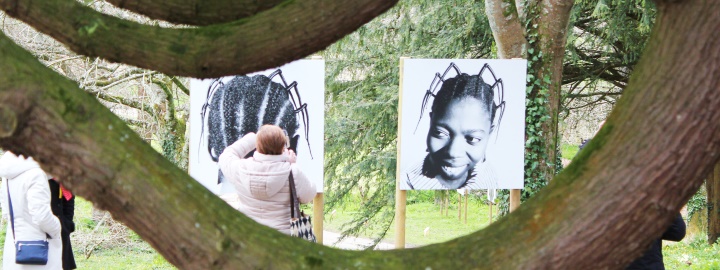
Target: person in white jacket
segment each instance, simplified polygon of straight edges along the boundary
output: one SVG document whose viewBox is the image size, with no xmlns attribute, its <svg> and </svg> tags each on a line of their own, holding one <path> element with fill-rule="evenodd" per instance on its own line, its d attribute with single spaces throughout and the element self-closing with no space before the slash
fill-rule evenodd
<svg viewBox="0 0 720 270">
<path fill-rule="evenodd" d="M 52 214 L 50 206 L 50 189 L 48 183 L 48 176 L 32 158 L 19 157 L 8 151 L 0 159 L 0 175 L 3 179 L 0 194 L 2 205 L 2 217 L 7 220 L 5 244 L 3 252 L 3 269 L 7 270 L 14 269 L 62 269 L 62 257 L 61 226 L 57 217 Z M 8 199 L 8 187 L 12 202 L 14 221 L 14 235 L 19 240 L 43 240 L 49 235 L 49 246 L 48 263 L 44 265 L 21 265 L 15 263 L 15 247 L 12 229 Z"/>
<path fill-rule="evenodd" d="M 272 125 L 264 125 L 259 129 L 257 134 L 249 133 L 225 149 L 219 158 L 219 166 L 222 172 L 237 190 L 240 203 L 238 210 L 259 223 L 278 230 L 286 234 L 290 234 L 290 220 L 291 216 L 289 176 L 292 171 L 296 188 L 296 192 L 300 203 L 308 203 L 313 199 L 316 193 L 316 187 L 305 175 L 295 163 L 296 157 L 293 151 L 287 149 L 287 137 L 280 127 Z M 252 157 L 244 158 L 249 153 L 257 148 Z"/>
</svg>

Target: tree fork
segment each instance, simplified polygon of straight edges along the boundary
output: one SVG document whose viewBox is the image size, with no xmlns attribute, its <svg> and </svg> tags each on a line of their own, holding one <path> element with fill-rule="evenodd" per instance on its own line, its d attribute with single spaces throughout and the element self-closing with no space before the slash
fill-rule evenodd
<svg viewBox="0 0 720 270">
<path fill-rule="evenodd" d="M 317 0 L 293 1 L 248 18 L 230 23 L 194 28 L 164 28 L 157 26 L 145 25 L 99 13 L 75 0 L 0 0 L 0 8 L 10 15 L 31 25 L 38 30 L 51 36 L 75 52 L 90 57 L 101 57 L 108 60 L 154 70 L 167 74 L 200 78 L 213 78 L 230 75 L 243 74 L 280 66 L 293 60 L 307 56 L 322 49 L 355 30 L 373 18 L 395 5 L 398 0 Z"/>
<path fill-rule="evenodd" d="M 0 147 L 35 157 L 47 171 L 59 176 L 70 189 L 110 212 L 152 245 L 175 266 L 188 269 L 255 268 L 289 269 L 312 268 L 382 268 L 429 269 L 477 268 L 514 269 L 621 268 L 643 252 L 646 246 L 661 233 L 720 158 L 720 77 L 720 33 L 713 30 L 720 28 L 719 0 L 684 3 L 658 3 L 659 14 L 655 30 L 623 96 L 603 128 L 570 165 L 543 190 L 516 211 L 478 232 L 444 243 L 408 250 L 380 251 L 344 251 L 313 244 L 286 236 L 256 223 L 231 208 L 153 150 L 106 108 L 70 81 L 46 68 L 27 52 L 0 34 L 0 106 L 9 106 L 19 115 L 17 129 L 10 137 L 0 139 Z"/>
</svg>

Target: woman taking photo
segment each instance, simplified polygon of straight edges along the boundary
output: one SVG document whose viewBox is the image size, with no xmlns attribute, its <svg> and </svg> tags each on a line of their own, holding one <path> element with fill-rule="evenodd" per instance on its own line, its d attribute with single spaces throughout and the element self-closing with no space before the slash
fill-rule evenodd
<svg viewBox="0 0 720 270">
<path fill-rule="evenodd" d="M 225 177 L 235 188 L 239 196 L 240 205 L 237 209 L 257 222 L 290 235 L 290 222 L 291 214 L 289 177 L 292 172 L 296 188 L 297 196 L 300 203 L 308 203 L 313 199 L 316 193 L 316 187 L 303 173 L 296 164 L 296 156 L 294 152 L 288 149 L 288 138 L 286 134 L 280 127 L 273 125 L 264 125 L 259 129 L 257 134 L 249 133 L 225 149 L 219 158 L 219 167 Z M 256 149 L 252 157 L 244 158 L 248 153 Z"/>
</svg>

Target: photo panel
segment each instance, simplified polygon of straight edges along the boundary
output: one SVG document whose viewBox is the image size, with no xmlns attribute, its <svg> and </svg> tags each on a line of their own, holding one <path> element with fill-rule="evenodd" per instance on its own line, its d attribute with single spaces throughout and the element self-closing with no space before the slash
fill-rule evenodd
<svg viewBox="0 0 720 270">
<path fill-rule="evenodd" d="M 275 124 L 286 130 L 291 140 L 291 148 L 297 152 L 297 163 L 303 172 L 316 186 L 318 192 L 322 192 L 324 187 L 324 115 L 325 69 L 324 60 L 299 60 L 280 67 L 242 76 L 230 76 L 217 79 L 191 79 L 191 116 L 189 164 L 190 175 L 215 194 L 222 195 L 236 192 L 232 184 L 224 180 L 217 164 L 217 159 L 225 148 L 249 132 L 257 132 L 258 128 L 264 124 Z"/>
<path fill-rule="evenodd" d="M 405 59 L 403 63 L 400 99 L 399 153 L 400 186 L 401 190 L 488 189 L 522 189 L 524 173 L 524 146 L 526 79 L 526 60 L 516 59 L 509 60 L 489 59 Z"/>
</svg>

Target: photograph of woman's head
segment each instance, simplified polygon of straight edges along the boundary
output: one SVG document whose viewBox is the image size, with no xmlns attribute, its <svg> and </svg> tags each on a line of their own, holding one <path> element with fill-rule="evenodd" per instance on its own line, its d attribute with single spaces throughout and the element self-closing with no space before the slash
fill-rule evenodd
<svg viewBox="0 0 720 270">
<path fill-rule="evenodd" d="M 226 176 L 218 167 L 219 157 L 223 151 L 248 133 L 258 133 L 263 124 L 278 126 L 289 139 L 287 148 L 297 154 L 298 162 L 312 179 L 317 182 L 316 186 L 322 187 L 323 157 L 322 159 L 324 124 L 324 62 L 320 60 L 300 60 L 281 67 L 252 74 L 191 81 L 191 122 L 196 124 L 191 125 L 190 174 L 218 195 L 234 193 L 233 187 L 226 181 Z M 245 157 L 252 157 L 255 151 L 245 153 Z"/>
<path fill-rule="evenodd" d="M 507 101 L 505 79 L 494 70 L 497 64 L 484 63 L 469 65 L 461 69 L 455 62 L 449 62 L 424 79 L 425 84 L 423 91 L 403 87 L 401 141 L 401 188 L 429 190 L 444 189 L 473 189 L 502 188 L 501 182 L 514 174 L 498 172 L 493 159 L 507 159 L 507 156 L 499 157 L 488 151 L 491 146 L 496 151 L 498 143 L 507 144 L 509 139 L 519 146 L 520 151 L 516 158 L 520 167 L 514 168 L 506 166 L 502 169 L 517 170 L 522 173 L 522 129 L 512 128 L 511 132 L 521 131 L 519 141 L 516 134 L 506 134 L 505 125 L 517 125 L 517 121 L 507 121 L 505 114 L 507 108 L 517 106 L 522 108 L 522 118 L 524 118 L 524 100 Z M 412 118 L 411 110 L 407 110 L 409 115 L 405 115 L 405 107 L 419 107 L 419 111 L 415 115 L 419 120 L 405 121 Z M 406 103 L 406 99 L 416 100 L 417 93 L 421 93 L 421 103 Z M 523 73 L 521 87 L 513 90 L 525 92 Z M 405 82 L 409 76 L 416 76 L 406 69 L 404 74 Z M 439 60 L 426 60 L 433 64 Z M 422 137 L 424 141 L 418 141 L 416 137 Z M 467 70 L 471 70 L 471 74 L 463 73 Z M 508 150 L 515 148 L 510 146 Z"/>
<path fill-rule="evenodd" d="M 289 148 L 296 152 L 301 130 L 300 123 L 304 129 L 304 137 L 307 141 L 310 151 L 312 150 L 307 137 L 310 128 L 307 103 L 301 104 L 297 102 L 302 99 L 298 89 L 297 82 L 288 83 L 283 76 L 282 69 L 277 69 L 267 76 L 260 74 L 249 76 L 234 76 L 231 80 L 223 82 L 223 78 L 215 79 L 207 89 L 207 100 L 201 111 L 201 122 L 206 129 L 200 132 L 207 138 L 207 153 L 216 163 L 223 150 L 249 132 L 257 132 L 262 125 L 268 124 L 278 126 L 290 135 L 292 144 Z M 218 175 L 218 184 L 222 183 L 225 177 L 219 170 Z M 252 156 L 254 150 L 247 155 Z"/>
</svg>

